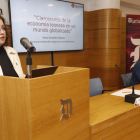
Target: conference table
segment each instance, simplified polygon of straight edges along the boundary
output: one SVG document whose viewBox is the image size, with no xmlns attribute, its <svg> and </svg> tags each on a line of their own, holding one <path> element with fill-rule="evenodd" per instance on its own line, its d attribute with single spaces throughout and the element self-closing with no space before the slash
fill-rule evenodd
<svg viewBox="0 0 140 140">
<path fill-rule="evenodd" d="M 109 95 L 113 92 L 109 92 L 104 94 L 96 96 L 90 98 L 90 123 L 90 140 L 133 140 L 139 140 L 140 138 L 140 106 L 134 106 L 136 105 L 130 103 L 124 102 L 124 97 Z M 135 89 L 140 90 L 140 85 L 137 85 L 136 84 Z"/>
</svg>

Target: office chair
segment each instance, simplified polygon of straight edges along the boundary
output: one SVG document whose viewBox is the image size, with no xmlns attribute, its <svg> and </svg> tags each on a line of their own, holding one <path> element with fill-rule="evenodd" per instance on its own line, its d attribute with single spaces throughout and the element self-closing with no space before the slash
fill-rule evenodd
<svg viewBox="0 0 140 140">
<path fill-rule="evenodd" d="M 100 78 L 92 78 L 94 79 L 90 79 L 90 97 L 98 95 L 103 94 L 104 91 L 113 91 L 111 90 L 103 90 L 103 86 Z"/>
<path fill-rule="evenodd" d="M 129 79 L 131 79 L 132 76 L 132 73 L 127 73 L 127 74 L 121 74 L 121 76 L 123 80 L 123 83 L 124 83 L 124 87 L 128 87 L 130 85 L 130 80 Z M 129 79 L 127 77 L 129 77 Z M 125 75 L 127 75 L 125 76 Z M 128 76 L 126 77 L 126 76 Z"/>
</svg>

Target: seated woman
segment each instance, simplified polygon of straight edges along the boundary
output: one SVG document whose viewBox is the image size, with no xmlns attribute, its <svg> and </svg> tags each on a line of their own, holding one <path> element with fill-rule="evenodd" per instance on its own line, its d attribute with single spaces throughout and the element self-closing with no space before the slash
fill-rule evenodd
<svg viewBox="0 0 140 140">
<path fill-rule="evenodd" d="M 0 17 L 0 75 L 8 76 L 17 77 L 24 78 L 25 76 L 22 69 L 19 57 L 16 51 L 11 47 L 7 46 L 8 44 L 8 37 L 7 30 L 5 25 L 5 21 L 3 17 L 1 15 Z"/>
</svg>

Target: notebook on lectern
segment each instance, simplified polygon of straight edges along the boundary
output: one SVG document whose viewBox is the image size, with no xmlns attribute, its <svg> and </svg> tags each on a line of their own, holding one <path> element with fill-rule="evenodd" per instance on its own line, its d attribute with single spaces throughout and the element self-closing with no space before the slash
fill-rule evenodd
<svg viewBox="0 0 140 140">
<path fill-rule="evenodd" d="M 36 69 L 32 69 L 31 72 L 32 70 L 32 78 L 39 77 L 43 76 L 50 75 L 54 74 L 58 67 L 59 66 L 51 66 L 53 67 L 48 67 Z"/>
</svg>

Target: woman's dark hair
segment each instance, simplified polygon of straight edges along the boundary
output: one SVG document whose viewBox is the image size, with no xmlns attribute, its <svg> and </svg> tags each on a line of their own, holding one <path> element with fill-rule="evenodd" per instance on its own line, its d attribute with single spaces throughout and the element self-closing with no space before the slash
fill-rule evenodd
<svg viewBox="0 0 140 140">
<path fill-rule="evenodd" d="M 3 45 L 3 46 L 7 46 L 8 44 L 8 34 L 7 27 L 5 31 L 6 31 L 6 39 L 4 44 Z M 6 24 L 5 25 L 5 20 L 0 14 L 0 18 L 3 22 L 5 26 Z"/>
</svg>

